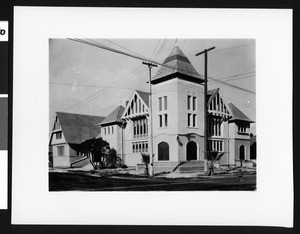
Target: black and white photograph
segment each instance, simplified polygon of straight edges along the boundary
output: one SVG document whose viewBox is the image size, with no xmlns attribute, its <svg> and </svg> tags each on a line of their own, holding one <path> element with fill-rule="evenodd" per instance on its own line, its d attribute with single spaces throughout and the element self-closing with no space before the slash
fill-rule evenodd
<svg viewBox="0 0 300 234">
<path fill-rule="evenodd" d="M 292 15 L 290 10 L 214 9 L 179 9 L 87 8 L 14 7 L 14 54 L 12 120 L 12 191 L 11 214 L 12 224 L 123 225 L 253 225 L 293 227 L 293 170 L 291 109 L 292 93 Z"/>
<path fill-rule="evenodd" d="M 213 190 L 232 191 L 256 191 L 256 80 L 255 39 L 183 39 L 179 38 L 149 39 L 93 39 L 71 38 L 60 39 L 50 38 L 49 44 L 49 191 L 209 191 Z"/>
</svg>

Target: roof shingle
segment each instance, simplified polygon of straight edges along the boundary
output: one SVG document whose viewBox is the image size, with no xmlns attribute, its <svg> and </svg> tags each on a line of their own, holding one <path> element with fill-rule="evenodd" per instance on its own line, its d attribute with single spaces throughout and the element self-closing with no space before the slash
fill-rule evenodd
<svg viewBox="0 0 300 234">
<path fill-rule="evenodd" d="M 139 91 L 141 90 L 136 90 L 136 91 L 145 103 L 147 106 L 148 108 L 149 104 L 149 97 L 150 93 L 149 92 Z"/>
<path fill-rule="evenodd" d="M 232 103 L 228 103 L 228 105 L 230 108 L 232 112 L 233 116 L 234 117 L 230 120 L 240 120 L 250 122 L 255 122 L 251 120 L 245 115 L 245 114 Z"/>
<path fill-rule="evenodd" d="M 199 83 L 205 82 L 204 81 L 203 76 L 199 75 L 199 74 L 193 66 L 189 60 L 184 54 L 178 46 L 175 46 L 168 57 L 164 60 L 163 64 L 167 65 L 165 66 L 161 66 L 157 72 L 152 79 L 151 83 L 155 84 L 167 79 L 172 79 L 170 78 L 178 77 Z"/>
<path fill-rule="evenodd" d="M 111 112 L 100 124 L 101 126 L 114 123 L 122 123 L 125 121 L 121 119 L 121 118 L 125 109 L 122 105 L 120 105 Z"/>
<path fill-rule="evenodd" d="M 70 144 L 79 144 L 85 141 L 85 140 L 94 138 L 98 135 L 100 131 L 99 127 L 96 126 L 96 124 L 102 122 L 104 119 L 104 117 L 98 116 L 94 116 L 78 114 L 60 112 L 56 112 L 58 118 L 65 138 L 67 143 Z"/>
</svg>

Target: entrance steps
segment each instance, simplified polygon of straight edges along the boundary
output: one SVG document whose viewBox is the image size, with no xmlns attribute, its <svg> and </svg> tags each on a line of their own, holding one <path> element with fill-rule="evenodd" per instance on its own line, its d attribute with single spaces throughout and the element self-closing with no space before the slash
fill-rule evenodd
<svg viewBox="0 0 300 234">
<path fill-rule="evenodd" d="M 179 166 L 177 168 L 175 171 L 175 172 L 182 173 L 191 173 L 204 172 L 204 161 L 200 161 L 196 160 L 198 161 L 190 161 L 184 162 Z"/>
</svg>

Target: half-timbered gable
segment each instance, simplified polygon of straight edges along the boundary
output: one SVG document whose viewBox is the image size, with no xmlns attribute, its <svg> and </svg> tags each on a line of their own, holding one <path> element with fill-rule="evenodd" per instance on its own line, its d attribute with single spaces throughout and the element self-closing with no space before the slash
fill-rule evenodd
<svg viewBox="0 0 300 234">
<path fill-rule="evenodd" d="M 146 117 L 144 116 L 148 115 L 149 109 L 148 110 L 149 98 L 149 93 L 136 90 L 131 97 L 125 108 L 124 115 L 123 113 L 122 119 L 126 119 L 126 120 L 130 119 L 134 119 L 142 117 Z"/>
</svg>

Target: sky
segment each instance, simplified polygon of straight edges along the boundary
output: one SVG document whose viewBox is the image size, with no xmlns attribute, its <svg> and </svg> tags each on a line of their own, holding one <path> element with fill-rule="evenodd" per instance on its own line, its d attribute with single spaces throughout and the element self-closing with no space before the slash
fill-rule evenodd
<svg viewBox="0 0 300 234">
<path fill-rule="evenodd" d="M 147 66 L 143 65 L 141 60 L 136 59 L 123 55 L 67 39 L 49 39 L 49 128 L 52 123 L 55 111 L 102 116 L 106 116 L 119 105 L 124 105 L 135 89 L 149 91 L 148 83 L 149 75 Z M 169 39 L 88 39 L 109 47 L 129 53 L 146 57 L 162 63 L 170 53 L 176 43 L 188 58 L 199 74 L 204 75 L 204 55 L 195 57 L 195 54 L 215 45 L 215 50 L 208 52 L 208 76 L 242 88 L 252 92 L 249 92 L 222 84 L 208 79 L 208 89 L 220 88 L 221 93 L 226 100 L 234 104 L 252 120 L 256 120 L 256 92 L 255 40 L 250 39 Z M 255 124 L 251 124 L 250 132 L 256 133 Z M 153 76 L 159 68 L 154 67 L 152 71 Z"/>
</svg>

